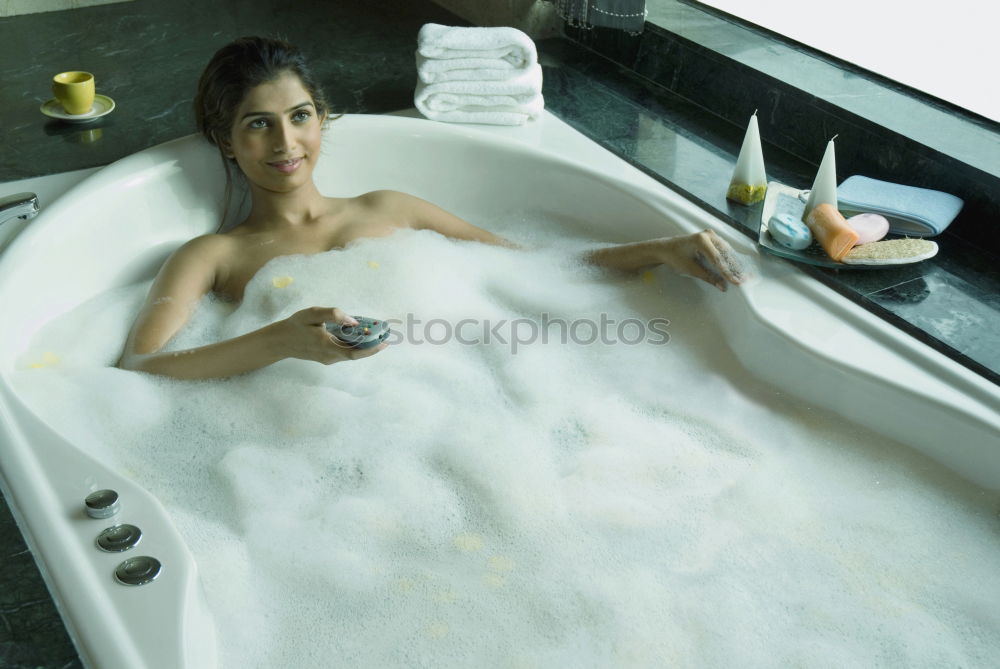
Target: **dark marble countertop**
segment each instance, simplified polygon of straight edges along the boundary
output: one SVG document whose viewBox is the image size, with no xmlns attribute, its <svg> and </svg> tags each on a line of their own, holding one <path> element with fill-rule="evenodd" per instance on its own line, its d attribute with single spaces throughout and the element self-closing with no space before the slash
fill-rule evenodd
<svg viewBox="0 0 1000 669">
<path fill-rule="evenodd" d="M 546 77 L 545 90 L 548 109 L 610 150 L 670 186 L 756 240 L 759 229 L 762 203 L 747 208 L 725 200 L 725 192 L 746 130 L 608 60 L 597 58 L 566 40 L 552 40 L 541 45 Z M 828 269 L 799 264 L 799 268 L 901 329 L 995 383 L 1000 383 L 1000 261 L 993 253 L 954 235 L 946 234 L 937 238 L 940 250 L 936 258 L 911 265 L 874 269 Z M 768 178 L 799 188 L 809 188 L 818 167 L 764 141 Z"/>
<path fill-rule="evenodd" d="M 353 113 L 383 113 L 411 107 L 414 81 L 413 53 L 417 31 L 424 22 L 465 23 L 428 0 L 342 0 L 336 3 L 289 3 L 278 0 L 143 0 L 134 2 L 0 19 L 0 146 L 0 183 L 100 165 L 194 131 L 191 101 L 199 71 L 214 51 L 235 37 L 247 34 L 285 35 L 308 52 L 334 110 Z M 567 40 L 555 39 L 539 43 L 548 109 L 601 144 L 753 237 L 760 209 L 737 207 L 723 198 L 744 130 Z M 937 259 L 913 267 L 864 272 L 803 269 L 922 340 L 996 382 L 1000 358 L 1000 270 L 991 257 L 951 239 Z M 6 505 L 0 502 L 0 667 L 64 667 L 81 666 Z M 115 112 L 87 126 L 71 126 L 44 117 L 38 107 L 50 97 L 50 76 L 72 68 L 94 72 L 98 91 L 115 99 Z M 816 167 L 785 152 L 767 147 L 769 176 L 792 185 L 808 186 Z"/>
<path fill-rule="evenodd" d="M 257 34 L 286 37 L 307 53 L 334 110 L 356 113 L 382 113 L 412 107 L 415 76 L 413 55 L 418 28 L 426 22 L 462 23 L 458 18 L 428 0 L 401 3 L 390 0 L 342 0 L 335 4 L 228 0 L 146 0 L 0 19 L 0 101 L 4 121 L 0 126 L 0 182 L 104 165 L 131 153 L 195 131 L 192 102 L 201 69 L 216 50 L 238 36 Z M 94 72 L 97 92 L 113 98 L 117 108 L 105 117 L 85 125 L 72 125 L 41 115 L 39 107 L 51 97 L 51 77 L 65 69 Z"/>
</svg>

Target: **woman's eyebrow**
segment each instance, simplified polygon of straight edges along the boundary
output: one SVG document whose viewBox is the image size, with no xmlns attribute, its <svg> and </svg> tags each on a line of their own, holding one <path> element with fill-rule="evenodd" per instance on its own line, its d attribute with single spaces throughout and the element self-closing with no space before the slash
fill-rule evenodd
<svg viewBox="0 0 1000 669">
<path fill-rule="evenodd" d="M 261 116 L 269 117 L 274 116 L 274 112 L 260 111 L 252 111 L 246 113 L 241 117 L 241 121 L 250 117 Z M 284 113 L 290 113 L 301 108 L 314 106 L 311 101 L 305 101 L 287 109 L 286 109 Z"/>
</svg>

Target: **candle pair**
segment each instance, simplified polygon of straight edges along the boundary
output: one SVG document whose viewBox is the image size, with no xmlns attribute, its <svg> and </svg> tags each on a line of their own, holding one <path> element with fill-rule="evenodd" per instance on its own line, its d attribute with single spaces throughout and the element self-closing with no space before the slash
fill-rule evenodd
<svg viewBox="0 0 1000 669">
<path fill-rule="evenodd" d="M 763 200 L 766 192 L 767 181 L 756 114 L 754 111 L 749 123 L 741 148 L 727 194 L 728 199 L 744 204 L 752 204 Z M 837 208 L 835 153 L 833 138 L 828 144 L 814 182 L 805 211 L 807 216 L 817 205 L 825 203 Z"/>
<path fill-rule="evenodd" d="M 837 208 L 837 191 L 834 137 L 828 143 L 803 212 L 802 220 L 806 223 L 813 237 L 834 261 L 841 261 L 858 242 L 860 236 L 846 221 Z M 749 205 L 763 200 L 768 189 L 757 121 L 756 111 L 750 120 L 727 194 L 727 199 Z"/>
</svg>

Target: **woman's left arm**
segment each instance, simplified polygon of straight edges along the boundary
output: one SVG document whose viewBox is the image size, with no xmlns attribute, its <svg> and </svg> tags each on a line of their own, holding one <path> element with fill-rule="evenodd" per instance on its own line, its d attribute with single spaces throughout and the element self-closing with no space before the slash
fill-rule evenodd
<svg viewBox="0 0 1000 669">
<path fill-rule="evenodd" d="M 463 240 L 476 241 L 494 245 L 513 247 L 517 245 L 502 237 L 472 224 L 427 201 L 411 195 L 394 191 L 379 191 L 377 195 L 379 199 L 379 206 L 388 209 L 395 220 L 403 221 L 411 228 L 421 230 L 432 230 L 450 238 Z"/>
<path fill-rule="evenodd" d="M 593 264 L 617 270 L 634 271 L 663 264 L 679 273 L 703 280 L 723 291 L 730 285 L 738 285 L 746 279 L 745 271 L 736 253 L 727 242 L 711 229 L 698 233 L 606 247 L 588 253 L 583 259 Z M 410 226 L 416 229 L 430 229 L 452 238 L 513 247 L 517 245 L 484 229 L 479 228 L 435 205 L 422 199 L 400 193 L 386 194 L 393 201 L 392 205 L 405 210 Z"/>
<path fill-rule="evenodd" d="M 739 285 L 747 279 L 746 271 L 738 255 L 729 244 L 710 228 L 695 234 L 663 238 L 602 248 L 589 253 L 585 258 L 591 263 L 609 268 L 627 271 L 635 271 L 663 264 L 680 274 L 695 277 L 713 285 L 724 292 L 729 285 Z"/>
</svg>

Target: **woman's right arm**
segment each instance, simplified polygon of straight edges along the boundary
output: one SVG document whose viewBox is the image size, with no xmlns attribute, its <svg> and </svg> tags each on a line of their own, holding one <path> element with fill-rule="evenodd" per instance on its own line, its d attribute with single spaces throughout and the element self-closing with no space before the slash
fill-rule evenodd
<svg viewBox="0 0 1000 669">
<path fill-rule="evenodd" d="M 160 271 L 133 326 L 118 364 L 121 368 L 187 379 L 199 379 L 231 376 L 260 368 L 289 357 L 312 360 L 326 364 L 365 357 L 381 350 L 385 345 L 361 351 L 343 347 L 326 331 L 325 322 L 345 323 L 353 320 L 339 309 L 314 307 L 302 310 L 285 319 L 238 337 L 197 348 L 165 352 L 161 350 L 187 322 L 200 299 L 214 287 L 217 275 L 224 268 L 228 239 L 211 235 L 191 240 L 171 256 Z"/>
</svg>

